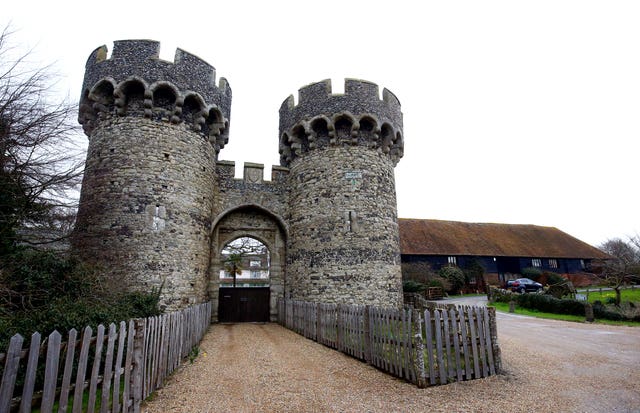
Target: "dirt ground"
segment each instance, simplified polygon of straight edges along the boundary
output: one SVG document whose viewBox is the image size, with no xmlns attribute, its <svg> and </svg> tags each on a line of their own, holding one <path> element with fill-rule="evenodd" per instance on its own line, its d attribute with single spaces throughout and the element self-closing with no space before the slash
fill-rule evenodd
<svg viewBox="0 0 640 413">
<path fill-rule="evenodd" d="M 200 354 L 193 364 L 187 363 L 172 375 L 164 388 L 158 391 L 143 407 L 143 412 L 443 412 L 640 412 L 640 328 L 593 325 L 545 320 L 506 314 L 498 314 L 498 331 L 505 373 L 489 378 L 422 389 L 381 372 L 361 362 L 306 339 L 275 324 L 213 325 L 200 345 Z"/>
</svg>

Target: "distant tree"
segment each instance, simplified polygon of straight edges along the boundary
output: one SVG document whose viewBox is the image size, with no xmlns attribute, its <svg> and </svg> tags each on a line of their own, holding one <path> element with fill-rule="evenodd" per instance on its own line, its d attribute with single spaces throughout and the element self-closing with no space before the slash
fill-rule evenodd
<svg viewBox="0 0 640 413">
<path fill-rule="evenodd" d="M 465 283 L 465 274 L 461 269 L 456 266 L 445 266 L 440 269 L 438 273 L 441 277 L 447 279 L 449 283 L 449 287 L 448 292 L 453 293 L 457 293 L 461 290 Z"/>
<path fill-rule="evenodd" d="M 431 265 L 427 262 L 402 262 L 401 267 L 402 277 L 404 281 L 412 281 L 427 285 L 429 284 L 431 280 L 438 276 L 436 272 L 432 269 Z"/>
<path fill-rule="evenodd" d="M 521 270 L 521 273 L 523 277 L 528 278 L 534 281 L 538 281 L 542 275 L 543 271 L 538 268 L 534 267 L 526 267 Z"/>
<path fill-rule="evenodd" d="M 609 239 L 598 247 L 613 257 L 612 259 L 606 261 L 599 276 L 604 281 L 613 288 L 616 294 L 615 303 L 619 307 L 621 300 L 621 288 L 626 281 L 636 281 L 640 275 L 640 238 L 637 234 L 635 237 L 631 237 L 626 241 L 620 238 Z"/>
<path fill-rule="evenodd" d="M 440 287 L 447 290 L 451 287 L 448 280 L 440 276 L 431 266 L 428 262 L 405 262 L 401 264 L 401 268 L 403 284 L 409 285 L 409 289 L 419 288 L 420 285 L 425 288 L 430 287 Z"/>
<path fill-rule="evenodd" d="M 268 255 L 268 248 L 262 243 L 254 238 L 246 237 L 241 237 L 226 244 L 222 251 L 223 264 L 225 271 L 233 276 L 233 287 L 236 287 L 236 277 L 242 273 L 244 258 L 249 256 Z"/>
<path fill-rule="evenodd" d="M 470 284 L 472 283 L 476 285 L 483 283 L 484 277 L 486 271 L 483 265 L 477 259 L 473 259 L 466 264 L 462 270 L 465 276 L 465 281 Z"/>
<path fill-rule="evenodd" d="M 19 235 L 19 228 L 58 228 L 62 224 L 66 225 L 73 214 L 76 196 L 71 191 L 75 190 L 80 182 L 82 171 L 81 152 L 73 141 L 79 128 L 74 123 L 75 106 L 66 100 L 61 100 L 53 95 L 54 78 L 50 66 L 36 66 L 28 60 L 32 52 L 20 53 L 9 42 L 12 32 L 6 26 L 0 34 L 0 256 L 11 252 L 19 242 L 26 242 Z"/>
</svg>

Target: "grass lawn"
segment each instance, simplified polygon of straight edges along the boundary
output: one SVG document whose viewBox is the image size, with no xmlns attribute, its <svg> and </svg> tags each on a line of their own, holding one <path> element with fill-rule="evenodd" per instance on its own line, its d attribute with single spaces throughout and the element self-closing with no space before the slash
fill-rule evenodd
<svg viewBox="0 0 640 413">
<path fill-rule="evenodd" d="M 611 290 L 612 291 L 602 291 L 604 292 L 590 291 L 588 294 L 588 301 L 592 303 L 598 300 L 604 303 L 606 303 L 607 298 L 615 298 L 615 291 Z M 640 304 L 640 288 L 633 289 L 627 289 L 621 290 L 621 301 L 627 301 L 632 302 Z M 586 295 L 586 292 L 581 291 L 580 294 Z"/>
<path fill-rule="evenodd" d="M 540 318 L 579 322 L 585 322 L 585 317 L 572 315 L 548 313 L 542 312 L 535 310 L 526 309 L 516 306 L 515 314 Z M 640 327 L 640 322 L 630 322 L 606 320 L 602 320 L 596 319 L 595 324 L 614 325 L 620 325 L 636 327 Z M 508 313 L 509 311 L 509 304 L 507 303 L 496 302 L 489 306 L 495 307 L 497 311 Z"/>
</svg>

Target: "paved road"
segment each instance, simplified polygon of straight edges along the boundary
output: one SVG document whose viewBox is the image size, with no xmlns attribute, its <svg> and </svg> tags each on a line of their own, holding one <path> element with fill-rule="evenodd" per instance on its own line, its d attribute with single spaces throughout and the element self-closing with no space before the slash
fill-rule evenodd
<svg viewBox="0 0 640 413">
<path fill-rule="evenodd" d="M 273 324 L 213 325 L 200 346 L 201 354 L 194 363 L 178 370 L 144 408 L 144 412 L 332 412 L 387 412 L 391 411 L 418 412 L 640 412 L 640 328 L 593 325 L 539 319 L 507 314 L 498 314 L 498 330 L 505 374 L 484 379 L 423 389 L 393 378 L 363 363 L 329 349 Z"/>
<path fill-rule="evenodd" d="M 640 328 L 624 327 L 613 327 L 594 324 L 578 323 L 541 319 L 506 313 L 497 313 L 498 334 L 500 344 L 507 349 L 513 347 L 519 350 L 523 357 L 539 357 L 552 363 L 550 372 L 560 380 L 565 379 L 570 382 L 580 380 L 590 391 L 570 386 L 562 391 L 566 395 L 582 399 L 584 411 L 615 411 L 616 406 L 622 406 L 619 411 L 633 411 L 640 412 L 640 351 Z M 486 296 L 447 299 L 443 302 L 467 305 L 486 305 L 487 300 Z"/>
</svg>

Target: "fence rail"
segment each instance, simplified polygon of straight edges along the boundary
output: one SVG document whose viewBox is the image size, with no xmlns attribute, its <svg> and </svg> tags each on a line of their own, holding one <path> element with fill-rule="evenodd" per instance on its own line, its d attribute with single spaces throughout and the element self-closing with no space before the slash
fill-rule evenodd
<svg viewBox="0 0 640 413">
<path fill-rule="evenodd" d="M 62 335 L 55 330 L 42 342 L 40 333 L 33 333 L 28 348 L 22 349 L 25 339 L 17 334 L 11 338 L 7 352 L 0 355 L 0 361 L 5 360 L 0 385 L 0 413 L 6 413 L 15 411 L 28 412 L 39 406 L 42 412 L 51 412 L 57 402 L 57 411 L 67 412 L 70 407 L 73 412 L 138 412 L 141 401 L 163 385 L 164 379 L 178 366 L 180 362 L 202 338 L 211 321 L 211 303 L 204 303 L 177 312 L 105 326 L 99 325 L 94 333 L 92 327 L 86 327 L 79 338 L 76 329 L 69 330 L 66 342 L 62 342 Z"/>
<path fill-rule="evenodd" d="M 369 306 L 342 305 L 279 300 L 279 323 L 299 334 L 371 364 L 376 367 L 397 377 L 404 379 L 421 387 L 486 377 L 500 371 L 501 364 L 495 317 L 495 308 L 459 306 L 441 306 L 428 308 L 423 311 L 407 309 L 386 309 Z"/>
</svg>

